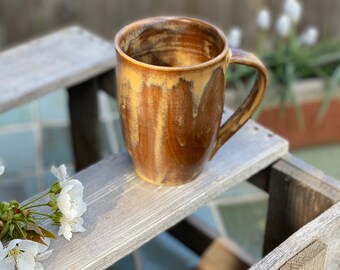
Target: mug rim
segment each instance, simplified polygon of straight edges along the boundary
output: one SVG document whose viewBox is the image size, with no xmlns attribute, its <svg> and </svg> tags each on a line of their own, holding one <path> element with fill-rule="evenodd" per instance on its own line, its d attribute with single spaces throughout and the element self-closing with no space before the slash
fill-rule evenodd
<svg viewBox="0 0 340 270">
<path fill-rule="evenodd" d="M 207 22 L 200 19 L 182 16 L 159 16 L 155 17 L 151 17 L 135 21 L 125 26 L 119 30 L 114 39 L 114 44 L 116 51 L 120 56 L 133 63 L 140 66 L 156 70 L 171 71 L 186 71 L 200 69 L 208 67 L 213 65 L 221 61 L 228 54 L 229 48 L 228 44 L 227 39 L 222 31 L 217 27 L 212 24 Z M 124 52 L 119 44 L 124 34 L 132 30 L 138 26 L 155 21 L 167 21 L 170 20 L 183 20 L 192 22 L 202 24 L 211 28 L 215 30 L 222 39 L 224 43 L 223 49 L 218 55 L 213 58 L 201 63 L 195 65 L 185 66 L 178 66 L 174 67 L 162 66 L 154 65 L 142 62 L 131 57 Z"/>
</svg>

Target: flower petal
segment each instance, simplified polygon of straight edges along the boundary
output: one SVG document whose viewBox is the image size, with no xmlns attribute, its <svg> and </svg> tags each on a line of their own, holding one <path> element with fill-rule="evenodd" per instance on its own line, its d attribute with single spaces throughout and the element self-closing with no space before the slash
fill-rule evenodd
<svg viewBox="0 0 340 270">
<path fill-rule="evenodd" d="M 56 176 L 61 183 L 65 182 L 67 179 L 68 178 L 66 166 L 63 163 L 62 165 L 57 168 L 58 167 L 52 166 L 51 169 L 51 173 Z"/>
<path fill-rule="evenodd" d="M 0 270 L 15 270 L 15 261 L 13 257 L 7 257 L 7 258 L 1 261 L 0 262 Z"/>
<path fill-rule="evenodd" d="M 44 270 L 44 268 L 42 264 L 40 262 L 36 262 L 34 270 Z"/>
<path fill-rule="evenodd" d="M 61 220 L 61 225 L 59 230 L 58 235 L 64 235 L 65 238 L 70 241 L 70 240 L 72 237 L 72 232 L 70 224 L 63 218 L 62 222 Z"/>
<path fill-rule="evenodd" d="M 35 261 L 34 256 L 33 256 L 29 253 L 25 252 L 23 252 L 19 254 L 16 259 L 17 264 L 17 268 L 20 270 L 34 270 L 35 266 Z"/>
<path fill-rule="evenodd" d="M 36 242 L 28 240 L 22 240 L 18 245 L 19 250 L 23 251 L 30 254 L 30 255 L 35 256 L 39 253 L 38 244 Z"/>
<path fill-rule="evenodd" d="M 8 244 L 7 249 L 10 250 L 11 250 L 16 247 L 16 245 L 22 241 L 21 239 L 15 239 L 13 240 Z"/>
<path fill-rule="evenodd" d="M 0 176 L 4 173 L 5 169 L 5 167 L 4 166 L 0 166 Z"/>
<path fill-rule="evenodd" d="M 53 252 L 53 248 L 52 250 L 49 250 L 43 253 L 39 254 L 36 258 L 37 261 L 42 261 L 50 257 Z"/>
<path fill-rule="evenodd" d="M 50 239 L 49 238 L 44 238 L 43 241 L 43 243 L 44 241 L 46 245 L 45 245 L 38 243 L 37 242 L 38 248 L 39 253 L 42 253 L 46 251 L 49 247 L 50 243 Z"/>
<path fill-rule="evenodd" d="M 1 250 L 0 253 L 0 262 L 7 256 L 8 252 L 7 250 Z"/>
<path fill-rule="evenodd" d="M 8 252 L 8 250 L 3 248 L 3 246 L 0 240 L 0 262 L 7 256 Z"/>
</svg>

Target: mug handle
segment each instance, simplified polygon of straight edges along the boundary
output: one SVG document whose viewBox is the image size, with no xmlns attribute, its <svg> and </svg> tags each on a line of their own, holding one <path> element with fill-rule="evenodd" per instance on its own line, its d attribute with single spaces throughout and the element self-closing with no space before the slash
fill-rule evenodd
<svg viewBox="0 0 340 270">
<path fill-rule="evenodd" d="M 257 72 L 256 80 L 250 92 L 246 98 L 240 106 L 224 124 L 220 128 L 218 132 L 217 137 L 216 143 L 214 147 L 210 156 L 211 160 L 213 157 L 223 144 L 235 134 L 250 118 L 254 113 L 260 104 L 264 96 L 266 89 L 268 85 L 268 72 L 266 68 L 262 62 L 253 54 L 242 50 L 238 48 L 230 48 L 232 55 L 229 63 L 232 64 L 234 63 L 249 66 L 255 68 Z"/>
</svg>

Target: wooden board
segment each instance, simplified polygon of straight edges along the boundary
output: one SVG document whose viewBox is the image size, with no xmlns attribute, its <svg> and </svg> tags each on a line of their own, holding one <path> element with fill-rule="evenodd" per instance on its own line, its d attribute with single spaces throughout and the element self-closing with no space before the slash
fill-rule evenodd
<svg viewBox="0 0 340 270">
<path fill-rule="evenodd" d="M 264 245 L 264 254 L 267 254 L 300 228 L 315 218 L 326 210 L 335 203 L 340 200 L 340 182 L 336 182 L 329 177 L 325 176 L 322 172 L 310 166 L 307 166 L 301 161 L 289 154 L 284 156 L 281 160 L 272 166 L 269 188 L 269 200 L 267 221 Z"/>
<path fill-rule="evenodd" d="M 72 86 L 109 70 L 115 66 L 115 52 L 112 44 L 79 27 L 73 26 L 52 34 L 32 41 L 4 52 L 0 54 L 0 113 L 4 112 L 14 107 L 34 99 L 59 88 Z"/>
<path fill-rule="evenodd" d="M 47 269 L 104 269 L 133 251 L 151 239 L 172 226 L 228 189 L 241 182 L 272 163 L 287 152 L 289 146 L 286 141 L 251 121 L 249 121 L 231 140 L 224 145 L 211 162 L 207 164 L 200 176 L 190 183 L 181 186 L 169 187 L 154 186 L 142 181 L 134 172 L 128 155 L 124 153 L 104 160 L 79 173 L 75 177 L 83 181 L 85 188 L 85 200 L 88 205 L 88 210 L 84 216 L 87 232 L 82 234 L 75 234 L 71 242 L 63 239 L 53 242 L 50 247 L 54 249 L 53 255 L 44 264 Z M 227 112 L 226 117 L 231 113 Z M 56 232 L 57 228 L 52 228 Z"/>
<path fill-rule="evenodd" d="M 281 267 L 280 268 L 279 270 L 324 270 L 325 268 L 324 269 L 325 260 L 327 252 L 327 246 L 323 243 L 320 241 L 315 241 L 310 245 L 300 252 Z"/>
<path fill-rule="evenodd" d="M 299 257 L 298 254 L 307 248 L 316 241 L 320 241 L 327 246 L 327 252 L 326 256 L 325 269 L 336 270 L 334 269 L 339 269 L 340 261 L 340 202 L 338 202 L 318 217 L 300 229 L 270 253 L 263 259 L 252 267 L 250 270 L 257 270 L 261 269 L 266 270 L 276 270 L 283 266 L 292 259 Z M 320 252 L 316 252 L 314 256 L 320 256 Z M 310 260 L 306 260 L 306 264 L 309 266 Z M 322 255 L 319 259 L 323 259 Z M 306 268 L 310 270 L 314 268 Z M 321 253 L 324 252 L 322 248 Z"/>
</svg>

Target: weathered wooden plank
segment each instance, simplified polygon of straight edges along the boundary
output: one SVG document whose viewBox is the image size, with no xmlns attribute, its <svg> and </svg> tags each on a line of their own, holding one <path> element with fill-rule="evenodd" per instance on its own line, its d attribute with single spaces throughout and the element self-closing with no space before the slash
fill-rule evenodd
<svg viewBox="0 0 340 270">
<path fill-rule="evenodd" d="M 115 54 L 113 45 L 84 30 L 79 27 L 70 27 L 47 36 L 32 41 L 4 52 L 0 54 L 0 113 L 19 105 L 32 100 L 58 88 L 69 87 L 112 69 L 115 65 Z"/>
<path fill-rule="evenodd" d="M 325 269 L 333 270 L 334 269 L 339 269 L 340 261 L 340 202 L 338 202 L 315 219 L 300 229 L 275 249 L 259 262 L 254 265 L 250 270 L 276 270 L 278 269 L 311 244 L 316 241 L 320 241 L 327 245 L 327 253 L 325 265 Z"/>
<path fill-rule="evenodd" d="M 101 159 L 100 130 L 100 126 L 98 112 L 97 92 L 98 88 L 98 84 L 96 79 L 91 79 L 68 89 L 71 133 L 72 135 L 73 152 L 75 160 L 75 167 L 77 171 L 85 168 Z"/>
<path fill-rule="evenodd" d="M 108 94 L 114 98 L 117 98 L 117 91 L 116 82 L 116 78 L 114 70 L 111 70 L 103 74 L 98 77 L 99 88 L 103 90 L 108 93 Z"/>
<path fill-rule="evenodd" d="M 326 257 L 327 250 L 327 246 L 323 243 L 320 241 L 315 241 L 310 245 L 300 252 L 281 267 L 280 266 L 280 270 L 323 270 Z"/>
<path fill-rule="evenodd" d="M 247 180 L 249 182 L 259 188 L 266 192 L 268 192 L 270 178 L 271 166 L 268 166 L 268 167 L 264 169 Z"/>
<path fill-rule="evenodd" d="M 267 221 L 264 246 L 264 254 L 268 253 L 281 243 L 297 230 L 322 213 L 340 199 L 340 183 L 335 183 L 331 182 L 321 172 L 318 176 L 315 169 L 306 166 L 290 155 L 288 155 L 272 166 L 271 178 L 269 185 L 269 201 Z"/>
<path fill-rule="evenodd" d="M 84 215 L 85 225 L 87 232 L 82 234 L 75 234 L 72 242 L 61 239 L 51 244 L 54 254 L 44 264 L 47 269 L 103 269 L 130 253 L 163 231 L 169 228 L 226 190 L 239 183 L 266 167 L 287 152 L 288 146 L 286 141 L 254 123 L 250 121 L 232 138 L 222 147 L 212 161 L 208 162 L 203 171 L 195 180 L 185 185 L 172 187 L 162 186 L 154 186 L 140 180 L 134 172 L 129 158 L 126 153 L 102 161 L 79 173 L 75 176 L 83 182 L 85 188 L 84 197 L 89 209 Z M 51 226 L 52 231 L 57 229 Z M 229 110 L 226 115 L 230 114 Z"/>
</svg>

